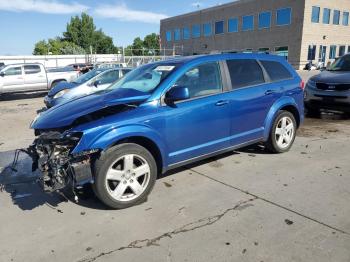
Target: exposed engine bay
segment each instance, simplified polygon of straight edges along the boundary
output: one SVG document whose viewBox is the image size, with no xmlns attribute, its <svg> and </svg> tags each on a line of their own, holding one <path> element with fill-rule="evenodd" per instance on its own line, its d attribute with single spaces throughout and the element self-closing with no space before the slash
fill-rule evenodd
<svg viewBox="0 0 350 262">
<path fill-rule="evenodd" d="M 91 161 L 97 154 L 99 150 L 92 150 L 75 155 L 71 153 L 74 148 L 80 140 L 82 133 L 72 133 L 53 131 L 44 132 L 38 136 L 33 143 L 25 152 L 30 155 L 33 161 L 32 167 L 32 171 L 39 169 L 42 174 L 40 181 L 44 191 L 51 192 L 63 189 L 70 186 L 74 189 L 76 186 L 91 182 L 93 181 L 91 166 Z"/>
</svg>

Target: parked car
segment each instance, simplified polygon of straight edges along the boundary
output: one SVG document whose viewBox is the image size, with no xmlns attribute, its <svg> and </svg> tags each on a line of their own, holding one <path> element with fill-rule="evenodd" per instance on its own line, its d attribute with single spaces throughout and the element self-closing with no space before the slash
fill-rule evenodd
<svg viewBox="0 0 350 262">
<path fill-rule="evenodd" d="M 52 108 L 38 116 L 31 125 L 37 137 L 32 146 L 28 149 L 34 161 L 34 170 L 40 163 L 40 168 L 43 173 L 43 186 L 48 191 L 59 190 L 70 185 L 77 187 L 91 182 L 98 198 L 107 205 L 113 208 L 125 208 L 143 202 L 151 191 L 158 175 L 171 169 L 221 153 L 253 144 L 263 142 L 270 151 L 282 154 L 290 149 L 294 141 L 297 129 L 303 121 L 304 110 L 303 103 L 303 82 L 295 71 L 282 57 L 259 54 L 219 54 L 213 55 L 187 57 L 144 65 L 134 70 L 104 91 L 80 98 Z"/>
<path fill-rule="evenodd" d="M 306 85 L 305 94 L 305 106 L 307 109 L 309 114 L 316 115 L 320 114 L 320 109 L 336 110 L 350 113 L 350 53 L 337 60 L 326 70 L 317 75 L 310 78 Z"/>
<path fill-rule="evenodd" d="M 32 64 L 16 64 L 6 65 L 0 68 L 0 93 L 7 93 L 14 92 L 27 91 L 46 90 L 50 89 L 60 82 L 65 81 L 73 81 L 78 77 L 78 73 L 73 71 L 69 72 L 47 72 L 42 64 L 34 63 Z"/>
<path fill-rule="evenodd" d="M 45 105 L 49 108 L 67 101 L 73 99 L 96 92 L 103 90 L 116 81 L 132 70 L 133 69 L 127 68 L 116 68 L 114 69 L 99 69 L 93 70 L 83 75 L 76 80 L 70 83 L 61 83 L 56 86 L 48 92 L 48 95 L 44 99 Z"/>
</svg>

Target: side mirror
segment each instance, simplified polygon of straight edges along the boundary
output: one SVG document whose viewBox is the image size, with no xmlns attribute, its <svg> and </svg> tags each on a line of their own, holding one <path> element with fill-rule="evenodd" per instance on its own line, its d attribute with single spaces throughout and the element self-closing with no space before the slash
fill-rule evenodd
<svg viewBox="0 0 350 262">
<path fill-rule="evenodd" d="M 101 83 L 101 81 L 99 80 L 95 80 L 97 81 L 93 82 L 93 86 L 95 86 L 97 88 Z"/>
<path fill-rule="evenodd" d="M 4 72 L 0 72 L 0 76 L 3 77 L 5 76 L 5 73 Z"/>
<path fill-rule="evenodd" d="M 188 88 L 180 86 L 174 86 L 166 93 L 165 98 L 165 102 L 171 104 L 172 104 L 177 101 L 185 100 L 190 98 L 189 92 Z"/>
</svg>

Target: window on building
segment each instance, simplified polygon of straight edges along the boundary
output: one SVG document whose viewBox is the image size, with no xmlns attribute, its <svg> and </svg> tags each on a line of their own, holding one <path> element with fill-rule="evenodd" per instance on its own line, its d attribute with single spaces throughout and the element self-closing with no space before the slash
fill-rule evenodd
<svg viewBox="0 0 350 262">
<path fill-rule="evenodd" d="M 327 46 L 320 45 L 319 52 L 319 61 L 321 62 L 325 62 L 326 58 Z"/>
<path fill-rule="evenodd" d="M 201 64 L 189 70 L 182 76 L 178 79 L 175 85 L 185 87 L 189 89 L 190 98 L 192 98 L 214 94 L 222 92 L 222 84 L 219 64 L 215 62 L 211 62 L 209 63 Z"/>
<path fill-rule="evenodd" d="M 343 16 L 342 25 L 347 26 L 349 25 L 349 12 L 343 12 Z"/>
<path fill-rule="evenodd" d="M 264 76 L 261 68 L 259 64 L 255 60 L 251 59 L 246 59 L 242 60 L 238 59 L 236 60 L 227 60 L 227 64 L 229 71 L 233 90 L 234 89 L 261 84 L 265 82 Z"/>
<path fill-rule="evenodd" d="M 172 32 L 171 31 L 167 31 L 166 34 L 166 41 L 168 42 L 172 41 Z"/>
<path fill-rule="evenodd" d="M 242 31 L 250 31 L 254 29 L 254 16 L 252 15 L 248 16 L 243 16 L 242 21 Z"/>
<path fill-rule="evenodd" d="M 183 39 L 186 40 L 190 39 L 190 29 L 188 27 L 184 27 L 186 28 L 183 28 Z"/>
<path fill-rule="evenodd" d="M 344 45 L 339 47 L 339 51 L 338 56 L 343 56 L 345 54 L 346 46 Z"/>
<path fill-rule="evenodd" d="M 212 34 L 212 24 L 210 23 L 207 23 L 203 24 L 203 35 L 206 36 L 211 36 Z"/>
<path fill-rule="evenodd" d="M 223 34 L 224 32 L 224 21 L 219 21 L 215 22 L 215 34 Z"/>
<path fill-rule="evenodd" d="M 311 21 L 314 23 L 319 23 L 320 15 L 320 7 L 314 6 L 312 8 L 312 14 Z"/>
<path fill-rule="evenodd" d="M 259 29 L 268 28 L 270 28 L 271 24 L 271 12 L 263 12 L 259 14 Z"/>
<path fill-rule="evenodd" d="M 308 58 L 306 59 L 311 60 L 315 60 L 316 56 L 316 45 L 309 45 L 308 52 Z"/>
<path fill-rule="evenodd" d="M 201 29 L 200 25 L 196 24 L 198 25 L 193 25 L 192 28 L 192 37 L 195 38 L 199 38 L 201 35 Z"/>
<path fill-rule="evenodd" d="M 290 25 L 291 23 L 291 12 L 292 12 L 291 8 L 285 8 L 277 10 L 276 23 L 276 24 L 280 26 L 285 25 Z"/>
<path fill-rule="evenodd" d="M 340 21 L 340 11 L 338 10 L 334 10 L 333 17 L 333 24 L 335 25 L 339 25 Z"/>
<path fill-rule="evenodd" d="M 267 53 L 265 54 L 269 53 L 270 49 L 268 48 L 259 48 L 258 51 L 258 53 Z"/>
<path fill-rule="evenodd" d="M 348 45 L 347 53 L 350 53 L 350 45 Z"/>
<path fill-rule="evenodd" d="M 238 18 L 232 18 L 228 20 L 228 32 L 238 32 Z"/>
<path fill-rule="evenodd" d="M 289 52 L 288 47 L 288 46 L 283 46 L 285 47 L 276 47 L 275 49 L 276 55 L 282 56 L 286 58 L 285 59 L 289 60 L 288 59 Z"/>
<path fill-rule="evenodd" d="M 337 46 L 335 45 L 331 45 L 330 48 L 329 59 L 335 59 L 336 57 L 336 52 Z"/>
<path fill-rule="evenodd" d="M 330 24 L 330 16 L 331 10 L 327 8 L 324 8 L 323 11 L 323 24 Z"/>
<path fill-rule="evenodd" d="M 181 40 L 181 30 L 179 29 L 175 29 L 174 32 L 174 41 L 178 41 Z"/>
<path fill-rule="evenodd" d="M 260 61 L 263 66 L 267 72 L 272 82 L 273 81 L 279 81 L 292 78 L 292 77 L 291 73 L 287 70 L 287 68 L 280 63 L 275 61 Z"/>
</svg>

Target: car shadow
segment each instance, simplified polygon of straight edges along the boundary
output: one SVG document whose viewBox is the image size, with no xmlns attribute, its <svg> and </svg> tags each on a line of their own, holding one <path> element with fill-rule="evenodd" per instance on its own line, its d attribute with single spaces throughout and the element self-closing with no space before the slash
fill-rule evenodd
<svg viewBox="0 0 350 262">
<path fill-rule="evenodd" d="M 0 94 L 0 101 L 5 101 L 22 100 L 28 99 L 39 98 L 44 97 L 47 93 L 47 91 L 38 91 L 36 92 L 30 92 L 12 93 L 8 93 Z"/>
</svg>

